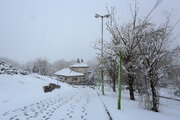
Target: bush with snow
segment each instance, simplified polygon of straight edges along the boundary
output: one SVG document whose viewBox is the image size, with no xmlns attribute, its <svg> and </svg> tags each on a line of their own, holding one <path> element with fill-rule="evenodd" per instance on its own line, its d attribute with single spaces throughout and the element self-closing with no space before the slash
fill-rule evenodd
<svg viewBox="0 0 180 120">
<path fill-rule="evenodd" d="M 18 69 L 13 66 L 6 63 L 7 62 L 0 61 L 0 74 L 11 74 L 9 75 L 20 74 L 25 75 L 30 74 L 26 71 L 25 71 Z"/>
</svg>

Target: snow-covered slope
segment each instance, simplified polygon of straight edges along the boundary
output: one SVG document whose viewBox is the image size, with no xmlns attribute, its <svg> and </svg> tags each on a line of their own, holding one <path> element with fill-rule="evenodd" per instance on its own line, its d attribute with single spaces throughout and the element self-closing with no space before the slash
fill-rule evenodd
<svg viewBox="0 0 180 120">
<path fill-rule="evenodd" d="M 14 75 L 1 74 L 0 77 L 0 86 L 1 84 L 0 91 L 0 107 L 4 109 L 0 109 L 0 113 L 4 112 L 2 111 L 7 111 L 7 110 L 23 106 L 34 102 L 39 100 L 43 98 L 44 99 L 50 97 L 55 96 L 60 93 L 64 91 L 67 91 L 73 89 L 73 88 L 68 85 L 64 83 L 58 83 L 61 87 L 60 89 L 56 89 L 52 92 L 50 93 L 44 93 L 43 88 L 43 86 L 47 85 L 50 83 L 57 83 L 57 82 L 55 79 L 48 77 L 35 74 L 23 75 L 20 74 Z"/>
<path fill-rule="evenodd" d="M 100 100 L 94 89 L 88 87 L 82 86 L 74 88 L 67 84 L 59 82 L 58 84 L 61 85 L 61 89 L 56 89 L 49 93 L 43 93 L 43 85 L 47 85 L 51 82 L 55 83 L 57 82 L 55 79 L 48 77 L 35 74 L 29 75 L 10 75 L 4 74 L 0 76 L 0 82 L 2 87 L 0 87 L 0 120 L 10 120 L 10 119 L 14 120 L 18 119 L 19 120 L 59 120 L 61 119 L 66 120 L 70 119 L 75 120 L 108 120 L 108 116 L 101 101 Z"/>
</svg>

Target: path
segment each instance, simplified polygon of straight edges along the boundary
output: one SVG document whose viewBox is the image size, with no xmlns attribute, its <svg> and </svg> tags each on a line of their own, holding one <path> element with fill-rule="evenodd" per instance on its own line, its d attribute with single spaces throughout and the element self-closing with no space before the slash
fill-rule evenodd
<svg viewBox="0 0 180 120">
<path fill-rule="evenodd" d="M 55 120 L 65 120 L 69 119 L 76 120 L 86 120 L 90 119 L 97 120 L 104 119 L 102 120 L 108 119 L 108 117 L 103 105 L 99 98 L 99 97 L 96 93 L 96 91 L 88 87 L 84 88 L 81 87 L 74 90 L 70 91 L 66 93 L 60 94 L 59 95 L 52 98 L 44 99 L 26 106 L 19 108 L 13 110 L 7 111 L 1 115 L 0 114 L 0 119 L 5 120 Z"/>
</svg>

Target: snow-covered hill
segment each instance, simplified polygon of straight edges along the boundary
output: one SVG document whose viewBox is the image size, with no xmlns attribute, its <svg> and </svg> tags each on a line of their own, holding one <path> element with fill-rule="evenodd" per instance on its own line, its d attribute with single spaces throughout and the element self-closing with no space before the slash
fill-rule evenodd
<svg viewBox="0 0 180 120">
<path fill-rule="evenodd" d="M 57 82 L 55 79 L 48 77 L 35 74 L 24 75 L 18 74 L 14 75 L 2 74 L 0 76 L 0 86 L 1 84 L 0 91 L 0 107 L 4 109 L 0 109 L 0 113 L 4 112 L 2 111 L 7 111 L 7 110 L 19 107 L 32 103 L 41 99 L 49 98 L 50 97 L 55 96 L 60 93 L 71 89 L 73 88 L 64 83 L 58 83 L 62 87 L 59 89 L 55 89 L 53 92 L 49 93 L 44 93 L 43 88 L 43 86 L 45 86 L 49 84 L 50 83 L 57 83 Z"/>
<path fill-rule="evenodd" d="M 0 91 L 0 116 L 4 113 L 15 109 L 30 105 L 30 104 L 38 102 L 45 99 L 53 98 L 59 95 L 59 94 L 63 94 L 73 89 L 71 86 L 65 83 L 57 82 L 58 81 L 54 78 L 49 77 L 36 74 L 30 74 L 26 71 L 24 71 L 4 62 L 0 61 L 0 86 L 1 84 Z M 44 93 L 43 86 L 46 86 L 50 84 L 48 83 L 55 83 L 60 85 L 61 87 L 60 89 L 56 89 L 49 93 Z M 0 118 L 1 120 L 1 116 Z"/>
<path fill-rule="evenodd" d="M 8 119 L 17 120 L 15 119 L 24 120 L 57 120 L 61 119 L 65 120 L 69 119 L 76 120 L 104 120 L 108 119 L 108 117 L 104 108 L 104 107 L 95 91 L 91 88 L 87 87 L 81 87 L 75 88 L 68 84 L 59 82 L 58 84 L 61 85 L 61 89 L 56 89 L 49 93 L 43 93 L 43 86 L 47 85 L 50 83 L 57 83 L 57 81 L 53 78 L 48 77 L 35 74 L 23 75 L 18 74 L 14 75 L 2 74 L 0 77 L 0 85 L 1 83 L 0 92 L 0 120 L 10 120 Z"/>
</svg>

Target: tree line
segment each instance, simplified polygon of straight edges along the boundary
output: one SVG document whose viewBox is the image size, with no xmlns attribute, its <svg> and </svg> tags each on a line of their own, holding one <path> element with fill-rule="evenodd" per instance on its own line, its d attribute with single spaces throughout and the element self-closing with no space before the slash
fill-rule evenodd
<svg viewBox="0 0 180 120">
<path fill-rule="evenodd" d="M 56 72 L 59 70 L 63 69 L 64 68 L 70 67 L 71 65 L 75 63 L 75 60 L 69 61 L 63 60 L 65 59 L 58 60 L 52 63 L 49 62 L 47 58 L 37 58 L 36 60 L 27 62 L 28 63 L 22 64 L 17 62 L 17 61 L 6 58 L 0 58 L 0 60 L 1 60 L 10 64 L 14 66 L 23 70 L 25 70 L 29 72 L 30 73 L 37 73 L 41 75 L 44 75 L 51 76 Z"/>
</svg>

